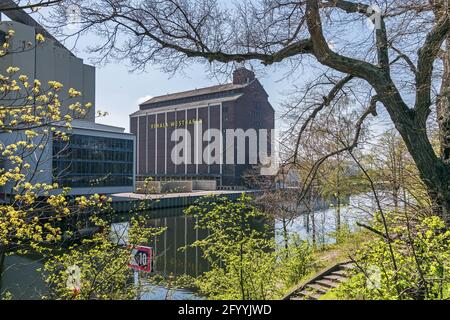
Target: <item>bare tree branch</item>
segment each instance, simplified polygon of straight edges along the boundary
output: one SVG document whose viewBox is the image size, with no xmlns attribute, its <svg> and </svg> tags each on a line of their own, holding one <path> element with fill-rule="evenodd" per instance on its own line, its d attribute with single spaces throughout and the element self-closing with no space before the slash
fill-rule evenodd
<svg viewBox="0 0 450 320">
<path fill-rule="evenodd" d="M 15 10 L 24 9 L 34 9 L 42 7 L 46 7 L 54 5 L 61 2 L 63 0 L 47 0 L 49 1 L 42 0 L 38 2 L 34 3 L 30 3 L 26 5 L 19 5 L 20 1 L 14 2 L 16 1 L 10 0 L 2 0 L 0 3 L 0 12 L 15 11 Z"/>
</svg>

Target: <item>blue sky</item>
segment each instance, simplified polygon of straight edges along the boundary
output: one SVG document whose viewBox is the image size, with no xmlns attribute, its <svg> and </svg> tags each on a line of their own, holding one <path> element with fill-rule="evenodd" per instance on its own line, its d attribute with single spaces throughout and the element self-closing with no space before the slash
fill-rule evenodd
<svg viewBox="0 0 450 320">
<path fill-rule="evenodd" d="M 128 130 L 129 124 L 128 115 L 138 109 L 138 102 L 153 96 L 162 95 L 179 91 L 189 90 L 217 84 L 219 83 L 217 79 L 209 79 L 204 65 L 194 64 L 188 69 L 184 70 L 183 74 L 179 73 L 173 76 L 165 73 L 154 67 L 150 67 L 144 72 L 140 72 L 130 73 L 126 65 L 117 63 L 111 63 L 105 66 L 97 68 L 96 85 L 96 100 L 97 109 L 108 112 L 108 116 L 96 120 L 100 123 L 124 127 Z M 282 95 L 286 90 L 289 80 L 282 80 L 285 70 L 278 68 L 270 68 L 275 69 L 273 73 L 256 74 L 259 78 L 269 95 L 270 102 L 277 111 L 279 110 L 279 105 L 283 97 Z M 86 54 L 80 54 L 81 56 L 89 56 Z"/>
<path fill-rule="evenodd" d="M 96 122 L 125 128 L 129 133 L 129 115 L 139 109 L 139 103 L 146 100 L 150 97 L 215 85 L 221 83 L 215 78 L 209 78 L 205 64 L 193 63 L 190 67 L 174 75 L 163 72 L 155 66 L 148 66 L 144 72 L 130 72 L 131 68 L 127 65 L 128 61 L 117 61 L 109 63 L 104 66 L 96 66 L 96 109 L 108 112 L 107 116 L 97 118 Z M 282 112 L 281 104 L 287 93 L 292 92 L 295 86 L 300 87 L 314 76 L 314 69 L 306 63 L 302 68 L 297 68 L 291 75 L 285 76 L 292 71 L 289 62 L 257 69 L 256 75 L 269 95 L 269 100 L 276 112 L 276 129 L 283 128 L 283 121 L 280 117 Z M 76 50 L 76 55 L 86 60 L 84 62 L 89 64 L 92 57 L 84 48 L 86 43 L 91 43 L 95 37 L 85 36 L 79 43 Z M 377 135 L 381 133 L 385 127 L 390 125 L 390 121 L 382 113 L 371 124 Z"/>
<path fill-rule="evenodd" d="M 139 103 L 151 97 L 181 91 L 219 84 L 217 79 L 209 77 L 205 65 L 193 63 L 188 69 L 174 75 L 166 73 L 153 66 L 148 66 L 144 72 L 129 72 L 128 61 L 113 61 L 104 66 L 96 66 L 96 110 L 106 111 L 109 115 L 97 119 L 97 122 L 122 127 L 129 131 L 129 115 L 137 110 Z M 256 75 L 269 95 L 269 100 L 276 111 L 276 128 L 282 127 L 282 122 L 279 118 L 282 112 L 280 105 L 288 92 L 292 91 L 294 86 L 300 87 L 313 76 L 314 70 L 311 66 L 296 69 L 292 76 L 286 77 L 291 67 L 289 63 L 284 63 L 264 68 L 263 72 L 257 69 Z M 96 36 L 88 34 L 82 37 L 78 42 L 74 53 L 79 57 L 84 59 L 86 63 L 91 64 L 91 56 L 85 48 L 96 41 Z M 40 20 L 39 15 L 33 15 L 35 19 Z M 67 47 L 72 48 L 71 43 L 66 43 Z"/>
<path fill-rule="evenodd" d="M 139 102 L 155 96 L 220 84 L 219 80 L 209 77 L 205 65 L 194 63 L 187 69 L 174 75 L 163 72 L 156 67 L 148 66 L 144 72 L 129 72 L 128 61 L 115 61 L 103 66 L 96 65 L 96 109 L 108 112 L 108 116 L 98 118 L 96 122 L 122 127 L 129 131 L 129 115 L 137 110 Z M 296 70 L 295 76 L 286 78 L 286 74 L 290 72 L 290 66 L 286 64 L 278 64 L 274 66 L 266 67 L 262 72 L 257 70 L 256 75 L 269 95 L 269 100 L 276 111 L 277 123 L 278 128 L 282 123 L 277 119 L 280 115 L 280 103 L 287 92 L 292 89 L 293 85 L 300 85 L 312 74 L 306 70 Z M 81 37 L 77 43 L 74 53 L 79 57 L 84 59 L 86 64 L 92 64 L 92 55 L 86 50 L 87 46 L 98 40 L 95 35 L 89 34 Z M 42 21 L 42 16 L 46 15 L 46 9 L 41 9 L 38 14 L 32 14 L 33 18 Z M 69 42 L 65 43 L 68 48 L 72 48 L 74 44 Z"/>
</svg>

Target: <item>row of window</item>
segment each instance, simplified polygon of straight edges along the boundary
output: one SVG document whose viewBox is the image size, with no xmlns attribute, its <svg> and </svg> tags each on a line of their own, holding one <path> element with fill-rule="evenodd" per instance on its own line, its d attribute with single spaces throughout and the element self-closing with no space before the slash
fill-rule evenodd
<svg viewBox="0 0 450 320">
<path fill-rule="evenodd" d="M 57 173 L 64 175 L 97 175 L 110 174 L 114 175 L 133 174 L 133 163 L 106 162 L 97 162 L 75 161 L 61 161 L 55 160 L 53 166 Z"/>
<path fill-rule="evenodd" d="M 68 142 L 61 141 L 57 137 L 53 142 L 53 173 L 54 179 L 60 186 L 73 188 L 94 187 L 132 186 L 134 173 L 133 166 L 134 161 L 133 152 L 134 149 L 132 140 L 91 136 L 72 134 Z"/>
<path fill-rule="evenodd" d="M 54 139 L 54 145 L 61 149 L 70 144 L 70 148 L 80 148 L 98 150 L 122 150 L 133 151 L 133 140 L 102 137 L 82 135 L 72 134 L 68 142 L 63 141 L 59 139 Z"/>
<path fill-rule="evenodd" d="M 91 176 L 86 176 L 78 177 L 72 176 L 70 177 L 65 177 L 58 179 L 58 183 L 64 186 L 69 186 L 72 188 L 106 187 L 125 186 L 133 186 L 133 176 L 109 176 L 105 177 Z"/>
<path fill-rule="evenodd" d="M 66 147 L 62 149 L 57 146 L 54 146 L 54 155 L 61 159 L 69 161 L 77 160 L 80 161 L 113 161 L 133 163 L 133 152 L 121 151 L 95 150 L 88 149 L 75 147 L 75 148 L 72 147 L 68 148 Z"/>
</svg>

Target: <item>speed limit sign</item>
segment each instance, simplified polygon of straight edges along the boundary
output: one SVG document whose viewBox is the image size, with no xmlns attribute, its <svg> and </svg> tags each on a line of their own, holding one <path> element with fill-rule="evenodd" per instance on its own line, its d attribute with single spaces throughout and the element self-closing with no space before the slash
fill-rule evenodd
<svg viewBox="0 0 450 320">
<path fill-rule="evenodd" d="M 131 248 L 131 252 L 129 265 L 132 269 L 147 272 L 152 272 L 152 262 L 153 258 L 152 253 L 152 248 L 150 247 L 139 246 L 135 246 Z"/>
</svg>

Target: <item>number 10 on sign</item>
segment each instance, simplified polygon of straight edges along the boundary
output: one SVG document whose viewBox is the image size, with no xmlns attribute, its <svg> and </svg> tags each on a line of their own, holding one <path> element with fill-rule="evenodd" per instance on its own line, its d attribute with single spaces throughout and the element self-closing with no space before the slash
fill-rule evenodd
<svg viewBox="0 0 450 320">
<path fill-rule="evenodd" d="M 151 247 L 137 246 L 133 246 L 135 247 L 131 247 L 131 252 L 129 265 L 132 269 L 140 271 L 148 272 L 152 272 L 152 256 L 153 252 Z"/>
</svg>

